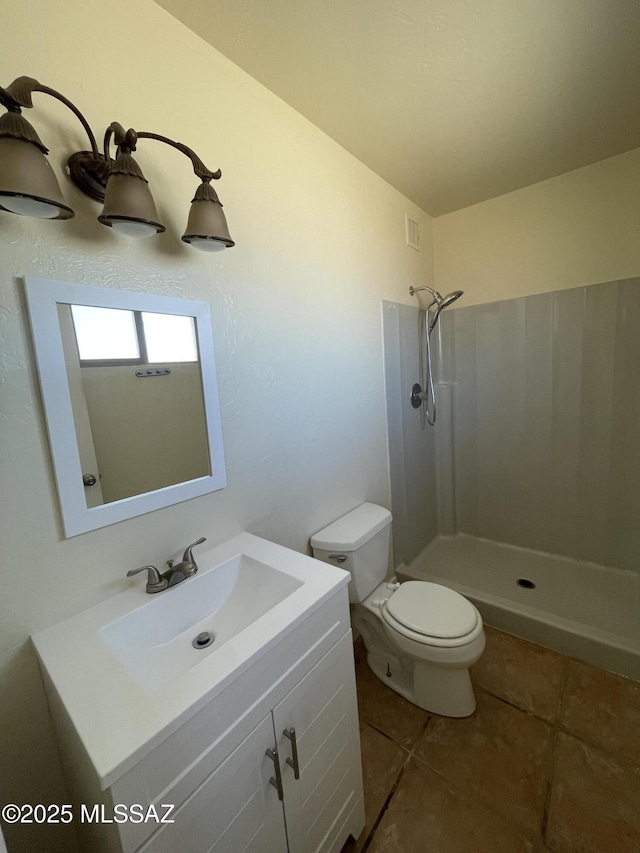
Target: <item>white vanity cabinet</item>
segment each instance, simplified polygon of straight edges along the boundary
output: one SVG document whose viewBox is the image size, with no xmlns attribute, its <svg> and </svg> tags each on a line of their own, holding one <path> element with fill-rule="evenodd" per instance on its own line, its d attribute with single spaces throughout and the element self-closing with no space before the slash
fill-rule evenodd
<svg viewBox="0 0 640 853">
<path fill-rule="evenodd" d="M 341 847 L 349 833 L 342 835 L 336 834 L 356 805 L 362 791 L 360 747 L 353 667 L 353 651 L 351 631 L 324 657 L 274 709 L 273 718 L 282 770 L 282 783 L 288 840 L 290 853 L 307 853 L 311 851 L 330 851 Z M 297 745 L 297 763 L 294 754 L 294 741 Z M 295 731 L 295 741 L 287 733 Z M 296 763 L 299 769 L 297 780 L 295 769 Z"/>
<path fill-rule="evenodd" d="M 184 803 L 175 811 L 174 823 L 163 826 L 138 850 L 142 853 L 176 853 L 181 850 L 197 853 L 237 853 L 243 851 L 278 853 L 328 853 L 341 849 L 348 834 L 345 824 L 361 797 L 359 737 L 355 707 L 351 633 L 345 635 L 242 741 Z M 295 742 L 297 763 L 292 751 Z"/>
<path fill-rule="evenodd" d="M 228 685 L 106 787 L 97 778 L 85 749 L 66 718 L 65 708 L 45 672 L 51 708 L 60 739 L 67 774 L 78 804 L 102 802 L 108 815 L 116 804 L 154 806 L 161 817 L 166 803 L 175 807 L 169 817 L 174 823 L 134 822 L 78 826 L 84 850 L 102 853 L 238 853 L 245 851 L 270 853 L 339 853 L 349 835 L 358 836 L 364 825 L 364 814 L 358 717 L 347 589 L 345 584 L 241 672 Z"/>
<path fill-rule="evenodd" d="M 272 748 L 274 740 L 272 717 L 270 713 L 231 753 L 205 781 L 172 815 L 174 823 L 165 825 L 137 850 L 152 853 L 174 853 L 178 851 L 228 853 L 232 851 L 269 851 L 276 853 L 287 853 L 287 841 L 282 808 L 275 789 L 270 787 L 269 779 L 273 772 L 273 764 L 267 757 L 266 750 Z"/>
</svg>

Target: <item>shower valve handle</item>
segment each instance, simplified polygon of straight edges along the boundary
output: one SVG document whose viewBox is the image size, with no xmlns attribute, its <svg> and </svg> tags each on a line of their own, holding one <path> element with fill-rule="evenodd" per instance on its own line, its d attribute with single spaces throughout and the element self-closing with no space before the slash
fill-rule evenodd
<svg viewBox="0 0 640 853">
<path fill-rule="evenodd" d="M 410 398 L 411 404 L 414 409 L 418 409 L 421 405 L 423 401 L 424 397 L 422 386 L 418 383 L 416 383 L 412 386 Z"/>
</svg>

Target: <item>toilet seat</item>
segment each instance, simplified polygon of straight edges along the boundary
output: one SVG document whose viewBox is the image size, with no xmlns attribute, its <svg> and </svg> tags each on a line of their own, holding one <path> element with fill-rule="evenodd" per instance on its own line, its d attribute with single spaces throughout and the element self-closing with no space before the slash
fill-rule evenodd
<svg viewBox="0 0 640 853">
<path fill-rule="evenodd" d="M 420 634 L 446 639 L 453 639 L 470 633 L 476 626 L 478 619 L 477 611 L 469 601 L 457 592 L 445 586 L 424 581 L 408 581 L 400 585 L 387 602 L 388 611 L 393 618 L 407 628 Z"/>
<path fill-rule="evenodd" d="M 380 615 L 389 626 L 403 635 L 419 643 L 443 647 L 450 647 L 463 645 L 473 641 L 482 631 L 483 626 L 477 610 L 472 603 L 455 591 L 441 585 L 422 581 L 406 581 L 384 602 Z"/>
</svg>

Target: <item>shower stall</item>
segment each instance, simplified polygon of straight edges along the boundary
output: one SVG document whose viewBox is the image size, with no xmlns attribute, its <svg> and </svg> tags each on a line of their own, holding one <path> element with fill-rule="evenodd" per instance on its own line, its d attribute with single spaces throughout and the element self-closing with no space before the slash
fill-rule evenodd
<svg viewBox="0 0 640 853">
<path fill-rule="evenodd" d="M 383 323 L 395 566 L 399 578 L 431 580 L 451 586 L 473 600 L 488 624 L 631 677 L 640 678 L 640 279 L 632 279 L 465 307 L 463 300 L 441 314 L 430 341 L 437 418 L 431 427 L 411 404 L 412 385 L 421 380 L 420 344 L 426 327 L 418 307 L 383 302 Z"/>
</svg>

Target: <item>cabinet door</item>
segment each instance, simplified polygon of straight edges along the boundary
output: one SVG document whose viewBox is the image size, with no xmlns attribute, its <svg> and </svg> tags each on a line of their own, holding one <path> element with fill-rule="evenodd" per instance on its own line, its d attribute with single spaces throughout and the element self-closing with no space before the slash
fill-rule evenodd
<svg viewBox="0 0 640 853">
<path fill-rule="evenodd" d="M 175 853 L 180 850 L 194 853 L 286 853 L 287 849 L 283 809 L 276 790 L 269 781 L 274 774 L 274 764 L 266 754 L 266 748 L 274 749 L 273 716 L 269 714 L 240 744 L 195 791 L 172 816 L 176 822 L 164 825 L 139 849 L 139 853 Z"/>
<path fill-rule="evenodd" d="M 326 853 L 341 848 L 349 832 L 360 832 L 364 820 L 362 805 L 362 783 L 360 745 L 351 632 L 348 632 L 274 709 L 274 723 L 282 770 L 286 824 L 290 853 Z M 293 742 L 283 733 L 294 728 L 300 777 L 295 779 L 295 769 L 285 759 L 293 760 Z"/>
</svg>

